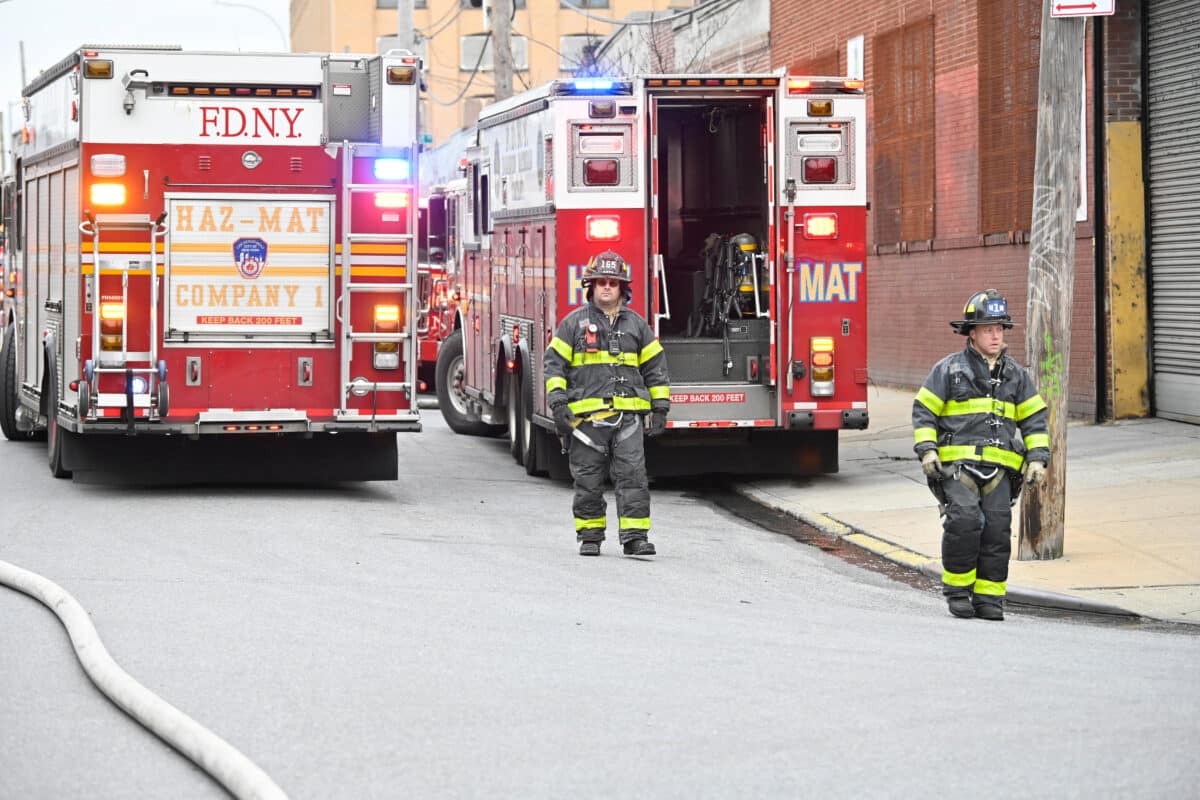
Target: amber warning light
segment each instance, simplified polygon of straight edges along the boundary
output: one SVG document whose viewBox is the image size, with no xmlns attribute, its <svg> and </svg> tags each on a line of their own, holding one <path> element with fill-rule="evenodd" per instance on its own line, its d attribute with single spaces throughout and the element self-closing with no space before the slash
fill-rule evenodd
<svg viewBox="0 0 1200 800">
<path fill-rule="evenodd" d="M 803 215 L 802 221 L 803 225 L 803 234 L 806 239 L 835 239 L 838 235 L 838 218 L 836 214 L 809 213 Z"/>
</svg>

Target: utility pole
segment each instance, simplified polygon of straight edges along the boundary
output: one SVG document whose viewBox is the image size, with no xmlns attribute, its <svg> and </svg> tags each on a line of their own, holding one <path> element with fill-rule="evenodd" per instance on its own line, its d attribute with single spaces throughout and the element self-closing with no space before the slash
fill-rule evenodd
<svg viewBox="0 0 1200 800">
<path fill-rule="evenodd" d="M 26 67 L 24 41 L 19 39 L 19 55 L 20 65 L 21 87 L 22 93 L 27 84 L 26 73 Z"/>
<path fill-rule="evenodd" d="M 1083 66 L 1086 19 L 1081 17 L 1051 17 L 1051 5 L 1058 0 L 1043 0 L 1038 96 L 1038 109 L 1027 311 L 1026 361 L 1048 406 L 1051 459 L 1043 486 L 1025 488 L 1018 546 L 1018 560 L 1058 559 L 1063 553 L 1065 507 L 1067 402 L 1074 273 L 1076 210 L 1079 202 L 1080 136 L 1079 117 L 1083 93 Z"/>
<path fill-rule="evenodd" d="M 493 72 L 496 100 L 503 100 L 513 95 L 513 61 L 511 40 L 513 9 L 513 0 L 493 0 L 491 5 L 492 23 Z"/>
<path fill-rule="evenodd" d="M 399 48 L 415 53 L 416 47 L 413 25 L 413 0 L 397 0 L 397 44 Z"/>
</svg>

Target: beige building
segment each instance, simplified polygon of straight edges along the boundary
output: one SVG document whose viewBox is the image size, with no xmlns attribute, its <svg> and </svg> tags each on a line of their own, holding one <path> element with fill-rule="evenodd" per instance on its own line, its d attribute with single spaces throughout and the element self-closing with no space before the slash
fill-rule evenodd
<svg viewBox="0 0 1200 800">
<path fill-rule="evenodd" d="M 426 87 L 421 106 L 422 128 L 438 145 L 460 128 L 473 124 L 481 107 L 494 98 L 490 43 L 487 47 L 483 11 L 468 0 L 414 0 L 413 26 L 424 40 L 420 51 L 424 61 Z M 514 93 L 571 74 L 586 59 L 585 46 L 597 44 L 620 26 L 616 22 L 635 11 L 666 11 L 670 5 L 688 7 L 692 3 L 682 0 L 572 0 L 575 6 L 588 8 L 586 15 L 555 0 L 515 0 L 516 11 L 513 23 Z M 291 49 L 296 52 L 375 52 L 394 45 L 397 25 L 397 0 L 290 0 Z"/>
</svg>

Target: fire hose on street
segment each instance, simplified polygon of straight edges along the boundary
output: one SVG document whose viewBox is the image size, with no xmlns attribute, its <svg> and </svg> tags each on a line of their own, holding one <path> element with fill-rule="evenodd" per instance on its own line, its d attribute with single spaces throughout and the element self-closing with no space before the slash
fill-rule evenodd
<svg viewBox="0 0 1200 800">
<path fill-rule="evenodd" d="M 267 774 L 231 745 L 143 686 L 122 669 L 109 655 L 83 607 L 60 586 L 37 574 L 0 559 L 0 583 L 39 601 L 57 616 L 67 632 L 80 663 L 90 680 L 107 698 L 135 720 L 193 762 L 238 798 L 257 798 L 273 800 L 287 796 Z"/>
</svg>

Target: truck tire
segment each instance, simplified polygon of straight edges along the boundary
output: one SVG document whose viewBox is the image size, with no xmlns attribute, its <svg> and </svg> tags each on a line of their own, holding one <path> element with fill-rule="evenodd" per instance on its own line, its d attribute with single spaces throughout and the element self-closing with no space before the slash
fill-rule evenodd
<svg viewBox="0 0 1200 800">
<path fill-rule="evenodd" d="M 0 346 L 0 429 L 6 438 L 12 441 L 30 441 L 33 437 L 32 431 L 19 431 L 16 421 L 16 412 L 18 403 L 15 349 L 15 333 L 12 325 L 7 325 Z"/>
<path fill-rule="evenodd" d="M 460 329 L 447 337 L 439 348 L 436 370 L 435 383 L 440 411 L 447 424 L 454 432 L 466 435 L 493 436 L 504 430 L 504 426 L 486 423 L 470 412 L 463 386 L 465 374 L 462 334 Z"/>
<path fill-rule="evenodd" d="M 546 474 L 543 452 L 548 443 L 541 440 L 550 438 L 550 434 L 533 421 L 533 385 L 532 376 L 528 371 L 522 375 L 521 386 L 521 413 L 522 417 L 521 460 L 528 475 L 537 476 Z"/>
<path fill-rule="evenodd" d="M 46 400 L 46 414 L 47 420 L 46 433 L 48 464 L 51 474 L 56 478 L 72 478 L 72 472 L 64 468 L 63 459 L 64 437 L 71 434 L 62 430 L 58 420 L 58 381 L 54 369 L 47 370 L 46 378 L 48 386 L 45 394 Z"/>
<path fill-rule="evenodd" d="M 524 411 L 521 401 L 521 393 L 522 371 L 511 372 L 507 381 L 507 399 L 506 414 L 508 422 L 509 450 L 512 457 L 519 464 L 523 464 L 523 457 L 522 440 L 525 434 Z"/>
</svg>

